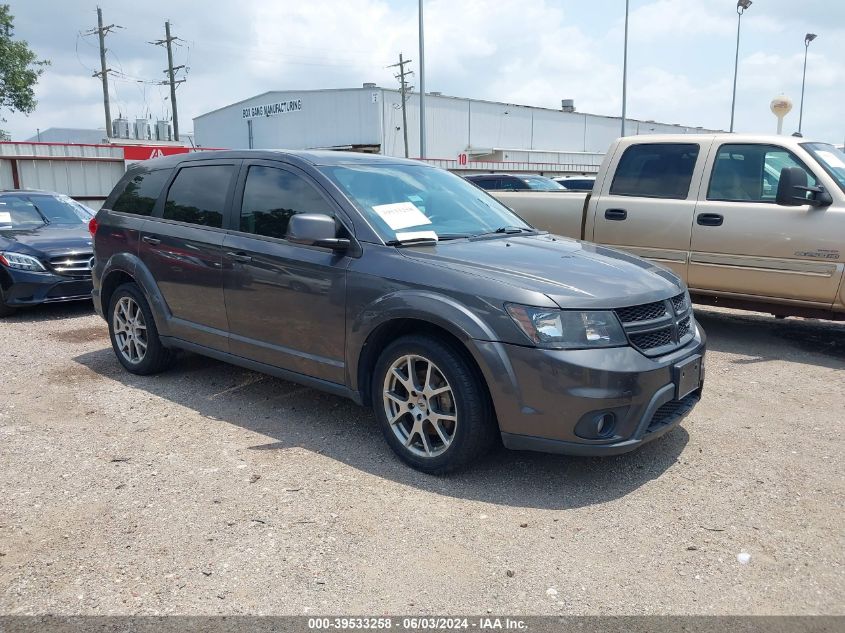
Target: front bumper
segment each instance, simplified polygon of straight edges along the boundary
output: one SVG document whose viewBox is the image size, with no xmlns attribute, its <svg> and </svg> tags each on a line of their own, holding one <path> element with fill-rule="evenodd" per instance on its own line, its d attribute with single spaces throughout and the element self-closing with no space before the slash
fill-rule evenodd
<svg viewBox="0 0 845 633">
<path fill-rule="evenodd" d="M 3 267 L 3 302 L 10 307 L 22 307 L 47 303 L 91 299 L 92 282 L 90 278 L 76 278 L 57 275 L 50 272 L 38 272 L 26 271 Z"/>
<path fill-rule="evenodd" d="M 698 328 L 694 339 L 682 348 L 660 358 L 649 358 L 629 347 L 588 350 L 545 350 L 500 343 L 476 342 L 482 357 L 482 368 L 488 383 L 498 418 L 504 445 L 511 449 L 582 455 L 609 455 L 627 452 L 670 431 L 690 412 L 700 399 L 704 378 L 705 334 Z M 678 393 L 678 365 L 700 356 L 700 379 L 690 394 Z M 593 422 L 603 416 L 609 421 L 601 434 L 584 432 L 594 427 Z"/>
</svg>

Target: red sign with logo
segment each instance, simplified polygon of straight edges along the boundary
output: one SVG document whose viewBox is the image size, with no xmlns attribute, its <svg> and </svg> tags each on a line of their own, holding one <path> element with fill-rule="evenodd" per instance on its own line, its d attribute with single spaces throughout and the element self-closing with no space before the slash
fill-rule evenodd
<svg viewBox="0 0 845 633">
<path fill-rule="evenodd" d="M 167 156 L 191 152 L 193 148 L 188 147 L 170 146 L 125 145 L 124 146 L 124 159 L 128 161 L 140 161 Z"/>
</svg>

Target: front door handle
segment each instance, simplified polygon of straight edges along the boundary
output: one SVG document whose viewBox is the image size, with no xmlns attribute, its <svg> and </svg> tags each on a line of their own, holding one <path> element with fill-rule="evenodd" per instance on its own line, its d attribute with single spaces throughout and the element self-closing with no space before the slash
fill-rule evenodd
<svg viewBox="0 0 845 633">
<path fill-rule="evenodd" d="M 709 213 L 702 213 L 697 216 L 697 224 L 704 226 L 720 226 L 723 224 L 724 218 L 721 214 Z"/>
<path fill-rule="evenodd" d="M 248 263 L 252 261 L 252 257 L 242 252 L 228 252 L 227 255 L 233 260 L 237 262 L 244 263 Z"/>
<path fill-rule="evenodd" d="M 627 211 L 623 209 L 607 209 L 604 214 L 604 217 L 608 220 L 618 221 L 622 221 L 626 220 L 627 216 Z"/>
<path fill-rule="evenodd" d="M 142 241 L 148 244 L 153 245 L 158 245 L 161 243 L 161 239 L 153 237 L 146 235 L 142 236 Z"/>
</svg>

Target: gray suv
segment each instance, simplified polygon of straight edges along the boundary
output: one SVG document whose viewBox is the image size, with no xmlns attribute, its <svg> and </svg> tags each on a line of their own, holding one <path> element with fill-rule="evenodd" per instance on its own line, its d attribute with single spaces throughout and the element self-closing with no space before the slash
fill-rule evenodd
<svg viewBox="0 0 845 633">
<path fill-rule="evenodd" d="M 403 461 L 427 473 L 441 473 L 471 462 L 500 440 L 509 448 L 586 455 L 607 455 L 628 451 L 671 430 L 699 400 L 703 381 L 704 334 L 696 323 L 685 286 L 674 274 L 634 256 L 538 231 L 485 192 L 449 172 L 413 161 L 342 152 L 220 151 L 169 157 L 138 164 L 127 172 L 89 226 L 94 239 L 93 295 L 97 311 L 106 319 L 117 360 L 132 374 L 151 374 L 168 368 L 176 350 L 188 350 L 337 394 L 373 408 L 387 442 Z"/>
</svg>

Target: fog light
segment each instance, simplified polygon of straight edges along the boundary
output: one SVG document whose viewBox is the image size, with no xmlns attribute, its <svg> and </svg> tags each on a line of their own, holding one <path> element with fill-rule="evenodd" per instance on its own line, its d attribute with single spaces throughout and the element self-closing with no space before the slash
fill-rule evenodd
<svg viewBox="0 0 845 633">
<path fill-rule="evenodd" d="M 615 417 L 612 413 L 607 413 L 607 414 L 600 416 L 596 424 L 596 434 L 600 436 L 604 435 L 606 430 L 612 429 L 615 421 Z"/>
<path fill-rule="evenodd" d="M 585 439 L 605 439 L 614 436 L 616 430 L 617 420 L 617 414 L 615 409 L 611 411 L 594 411 L 583 416 L 574 429 L 576 435 Z M 624 417 L 624 412 L 628 409 L 623 407 L 619 413 Z"/>
</svg>

